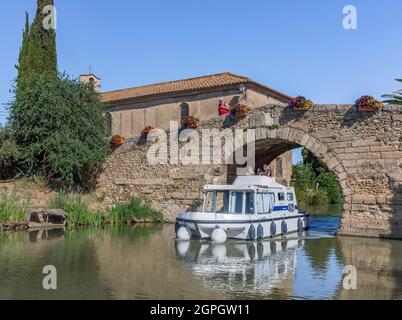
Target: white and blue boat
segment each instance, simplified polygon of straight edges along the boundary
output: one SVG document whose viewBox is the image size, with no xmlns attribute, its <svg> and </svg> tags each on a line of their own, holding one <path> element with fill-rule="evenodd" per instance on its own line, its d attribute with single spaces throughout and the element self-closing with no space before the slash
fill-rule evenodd
<svg viewBox="0 0 402 320">
<path fill-rule="evenodd" d="M 284 186 L 276 182 L 276 179 L 264 176 L 239 176 L 232 185 L 207 185 L 204 189 L 204 203 L 202 212 L 188 212 L 180 214 L 176 224 L 176 234 L 178 240 L 188 240 L 192 239 L 211 240 L 215 242 L 222 243 L 228 239 L 245 240 L 253 241 L 266 239 L 304 231 L 309 228 L 309 214 L 299 210 L 294 188 Z"/>
</svg>

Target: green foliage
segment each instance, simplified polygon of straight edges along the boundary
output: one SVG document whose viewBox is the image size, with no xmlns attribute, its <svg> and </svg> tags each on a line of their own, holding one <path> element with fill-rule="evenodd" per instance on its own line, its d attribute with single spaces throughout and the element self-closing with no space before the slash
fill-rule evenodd
<svg viewBox="0 0 402 320">
<path fill-rule="evenodd" d="M 310 205 L 326 204 L 330 203 L 330 197 L 328 192 L 324 189 L 315 189 L 310 191 L 305 201 Z"/>
<path fill-rule="evenodd" d="M 128 203 L 120 203 L 110 210 L 107 216 L 108 217 L 108 221 L 112 224 L 126 223 L 127 224 L 140 221 L 144 221 L 144 219 L 150 219 L 153 221 L 162 222 L 163 220 L 162 214 L 159 212 L 154 210 L 147 204 L 142 203 L 138 198 L 134 198 Z"/>
<path fill-rule="evenodd" d="M 119 224 L 127 224 L 146 221 L 159 222 L 163 222 L 163 217 L 161 213 L 152 209 L 148 204 L 144 204 L 139 199 L 134 198 L 128 203 L 120 203 L 111 209 L 105 210 L 91 210 L 88 205 L 83 199 L 81 195 L 70 195 L 64 192 L 60 192 L 49 202 L 48 206 L 52 208 L 58 208 L 63 210 L 69 214 L 68 223 L 71 226 L 100 226 L 106 224 L 110 224 L 114 225 Z"/>
<path fill-rule="evenodd" d="M 325 189 L 329 197 L 330 201 L 329 203 L 333 204 L 337 204 L 342 202 L 342 197 L 343 197 L 341 189 L 336 179 L 336 176 L 331 172 L 327 172 L 318 176 L 316 180 L 316 184 L 317 182 L 319 186 L 319 188 Z"/>
<path fill-rule="evenodd" d="M 195 199 L 192 205 L 192 208 L 196 209 L 202 207 L 203 205 L 203 200 L 201 199 Z"/>
<path fill-rule="evenodd" d="M 21 155 L 20 150 L 11 134 L 10 135 L 9 128 L 0 127 L 0 179 L 4 180 L 12 178 L 17 175 L 18 171 L 18 163 Z"/>
<path fill-rule="evenodd" d="M 37 13 L 32 25 L 29 24 L 29 18 L 26 14 L 26 23 L 20 53 L 14 103 L 10 104 L 10 136 L 6 139 L 0 141 L 0 171 L 11 176 L 17 172 L 9 171 L 10 166 L 19 170 L 26 176 L 43 175 L 51 186 L 67 188 L 91 188 L 94 184 L 101 164 L 104 160 L 108 151 L 108 145 L 106 141 L 106 126 L 103 114 L 103 106 L 92 85 L 81 85 L 78 81 L 69 79 L 66 75 L 58 75 L 57 70 L 56 35 L 53 29 L 46 30 L 43 26 L 44 18 L 48 16 L 49 12 L 42 12 L 46 5 L 54 5 L 54 0 L 37 0 Z"/>
<path fill-rule="evenodd" d="M 68 213 L 68 224 L 72 226 L 100 226 L 103 222 L 102 213 L 98 212 L 91 212 L 87 204 L 83 200 L 81 195 L 70 196 L 66 193 L 62 191 L 49 202 L 48 207 L 54 208 L 61 209 Z"/>
<path fill-rule="evenodd" d="M 325 165 L 310 152 L 304 148 L 303 153 L 304 162 L 293 166 L 292 179 L 299 202 L 306 205 L 335 204 L 341 203 L 343 197 L 341 188 L 338 183 L 335 175 L 326 168 Z"/>
<path fill-rule="evenodd" d="M 25 211 L 29 203 L 29 199 L 22 199 L 13 192 L 10 196 L 6 193 L 2 193 L 0 196 L 0 223 L 23 223 L 25 220 Z"/>
<path fill-rule="evenodd" d="M 292 179 L 294 182 L 294 186 L 296 190 L 296 192 L 308 188 L 313 188 L 314 186 L 315 172 L 314 174 L 313 168 L 311 164 L 304 164 L 300 163 L 293 166 Z"/>
<path fill-rule="evenodd" d="M 386 98 L 388 99 L 383 102 L 390 104 L 401 105 L 402 105 L 402 89 L 390 94 L 386 94 L 381 97 Z M 402 79 L 396 79 L 396 81 L 401 82 L 402 82 Z"/>
<path fill-rule="evenodd" d="M 319 159 L 315 157 L 313 153 L 308 150 L 309 149 L 304 148 L 302 152 L 303 162 L 305 164 L 311 164 L 312 168 L 316 177 L 323 173 L 327 172 L 327 169 L 324 163 Z"/>
<path fill-rule="evenodd" d="M 20 93 L 24 91 L 27 86 L 27 82 L 31 76 L 38 75 L 36 76 L 57 77 L 57 63 L 56 40 L 55 30 L 51 29 L 47 30 L 43 28 L 43 22 L 48 13 L 43 13 L 44 7 L 48 5 L 54 5 L 54 0 L 37 0 L 37 7 L 36 16 L 31 26 L 29 24 L 29 18 L 27 13 L 25 29 L 23 33 L 23 39 L 20 51 L 17 81 L 17 100 L 19 97 Z"/>
<path fill-rule="evenodd" d="M 26 175 L 43 174 L 49 183 L 56 186 L 69 188 L 76 186 L 87 188 L 91 187 L 95 181 L 100 165 L 104 160 L 108 151 L 105 120 L 102 114 L 103 106 L 98 95 L 91 85 L 81 85 L 78 81 L 69 79 L 65 74 L 58 77 L 32 75 L 27 82 L 27 87 L 11 105 L 11 114 L 10 123 L 12 132 L 20 151 L 20 159 L 23 170 Z"/>
</svg>

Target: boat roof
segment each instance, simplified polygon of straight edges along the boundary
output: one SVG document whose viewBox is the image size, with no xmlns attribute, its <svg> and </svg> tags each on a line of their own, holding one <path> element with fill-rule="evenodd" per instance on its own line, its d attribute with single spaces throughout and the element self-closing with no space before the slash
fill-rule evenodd
<svg viewBox="0 0 402 320">
<path fill-rule="evenodd" d="M 286 187 L 276 182 L 276 179 L 272 177 L 262 176 L 238 176 L 235 180 L 233 184 L 235 186 L 240 186 L 238 185 L 247 186 L 259 186 L 275 188 L 286 188 Z"/>
<path fill-rule="evenodd" d="M 234 181 L 233 185 L 207 185 L 204 190 L 255 190 L 259 188 L 263 188 L 286 189 L 292 189 L 287 187 L 276 182 L 275 178 L 263 176 L 238 176 Z"/>
</svg>

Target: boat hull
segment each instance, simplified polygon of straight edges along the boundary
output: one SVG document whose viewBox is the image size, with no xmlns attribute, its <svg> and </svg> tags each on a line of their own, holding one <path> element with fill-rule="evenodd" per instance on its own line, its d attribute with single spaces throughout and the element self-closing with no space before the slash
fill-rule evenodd
<svg viewBox="0 0 402 320">
<path fill-rule="evenodd" d="M 278 215 L 227 215 L 196 213 L 187 213 L 180 216 L 177 220 L 176 227 L 176 231 L 181 227 L 187 228 L 191 234 L 192 239 L 210 240 L 213 231 L 217 228 L 223 229 L 226 233 L 228 239 L 243 240 L 262 240 L 268 238 L 272 238 L 289 234 L 303 231 L 309 228 L 309 215 L 305 213 L 294 213 Z"/>
</svg>

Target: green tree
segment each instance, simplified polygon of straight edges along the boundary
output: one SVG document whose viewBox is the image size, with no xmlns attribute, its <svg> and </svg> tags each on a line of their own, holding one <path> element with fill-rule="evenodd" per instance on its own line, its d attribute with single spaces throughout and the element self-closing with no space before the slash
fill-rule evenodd
<svg viewBox="0 0 402 320">
<path fill-rule="evenodd" d="M 26 13 L 26 19 L 25 28 L 23 32 L 23 38 L 19 56 L 19 62 L 17 66 L 16 67 L 18 70 L 17 82 L 18 90 L 23 90 L 23 79 L 26 78 L 29 73 L 28 57 L 29 47 L 29 29 L 30 31 L 29 16 L 27 12 Z"/>
<path fill-rule="evenodd" d="M 312 188 L 314 187 L 314 183 L 315 175 L 311 164 L 304 164 L 300 163 L 293 166 L 292 179 L 295 188 L 300 190 L 303 189 L 308 188 Z"/>
<path fill-rule="evenodd" d="M 62 187 L 70 188 L 74 186 L 91 187 L 95 181 L 100 165 L 104 160 L 107 154 L 108 148 L 106 141 L 106 126 L 103 114 L 103 105 L 100 100 L 92 85 L 82 85 L 76 80 L 72 80 L 63 74 L 55 78 L 51 75 L 35 75 L 29 77 L 26 83 L 26 87 L 12 104 L 10 121 L 11 129 L 21 153 L 21 164 L 25 174 L 30 175 L 42 174 L 50 184 Z"/>
<path fill-rule="evenodd" d="M 293 166 L 293 171 L 292 178 L 296 193 L 298 198 L 301 203 L 309 205 L 328 204 L 328 203 L 337 204 L 342 202 L 342 191 L 334 173 L 330 172 L 322 161 L 318 159 L 308 150 L 304 149 L 302 153 L 304 162 Z"/>
<path fill-rule="evenodd" d="M 34 75 L 49 76 L 57 77 L 57 63 L 56 40 L 56 34 L 54 29 L 45 29 L 43 26 L 43 22 L 49 13 L 44 10 L 47 5 L 54 5 L 54 0 L 37 0 L 37 7 L 36 16 L 31 26 L 29 24 L 29 17 L 26 12 L 26 20 L 22 43 L 20 50 L 17 81 L 16 86 L 16 90 L 17 98 L 24 89 L 29 78 Z"/>
<path fill-rule="evenodd" d="M 331 205 L 332 204 L 338 204 L 342 202 L 342 192 L 336 179 L 336 176 L 331 172 L 325 172 L 317 177 L 315 181 L 317 184 L 318 182 L 319 188 L 320 188 L 324 189 L 327 193 L 329 197 Z"/>
<path fill-rule="evenodd" d="M 387 100 L 383 101 L 386 103 L 400 105 L 402 105 L 402 89 L 400 90 L 399 90 L 390 94 L 383 95 L 383 98 L 387 98 Z M 395 79 L 399 82 L 402 82 L 402 79 Z"/>
<path fill-rule="evenodd" d="M 323 173 L 327 172 L 327 169 L 324 163 L 316 157 L 314 155 L 312 152 L 305 148 L 304 148 L 302 152 L 303 162 L 305 164 L 311 164 L 313 170 L 316 176 L 318 176 Z"/>
</svg>

